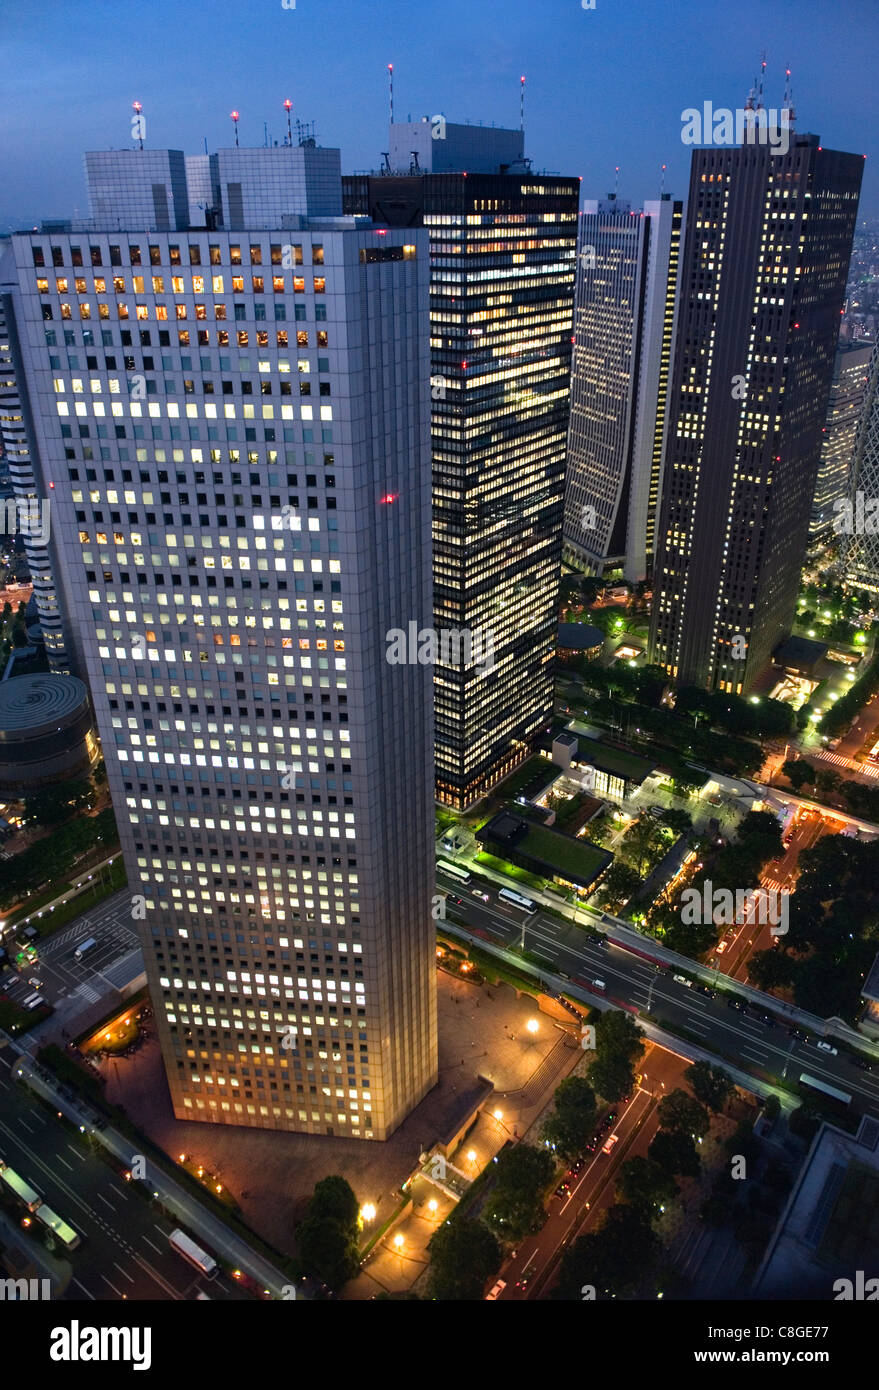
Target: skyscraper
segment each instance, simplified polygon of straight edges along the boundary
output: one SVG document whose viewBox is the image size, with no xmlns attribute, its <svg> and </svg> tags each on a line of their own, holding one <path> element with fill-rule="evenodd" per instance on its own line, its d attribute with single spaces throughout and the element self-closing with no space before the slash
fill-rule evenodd
<svg viewBox="0 0 879 1390">
<path fill-rule="evenodd" d="M 790 629 L 805 548 L 863 167 L 862 157 L 821 148 L 818 137 L 791 132 L 786 153 L 766 143 L 693 150 L 680 283 L 681 287 L 655 568 L 649 657 L 682 683 L 745 693 Z"/>
<path fill-rule="evenodd" d="M 472 650 L 463 643 L 435 665 L 436 798 L 457 809 L 472 805 L 529 753 L 532 742 L 551 716 L 561 542 L 579 180 L 533 173 L 524 155 L 524 132 L 454 124 L 438 118 L 390 126 L 389 164 L 383 173 L 345 178 L 346 212 L 367 214 L 391 227 L 425 226 L 430 234 L 434 578 L 435 629 L 473 634 Z"/>
<path fill-rule="evenodd" d="M 564 557 L 571 565 L 601 576 L 619 570 L 631 583 L 645 579 L 652 564 L 663 449 L 683 205 L 666 195 L 637 211 L 611 194 L 605 201 L 586 201 L 580 220 L 564 530 Z"/>
<path fill-rule="evenodd" d="M 879 605 L 879 521 L 876 514 L 879 507 L 879 347 L 873 347 L 852 458 L 848 493 L 849 509 L 838 508 L 834 519 L 844 557 L 846 586 L 857 594 L 866 591 L 872 607 Z"/>
<path fill-rule="evenodd" d="M 124 217 L 139 152 L 91 156 L 106 217 L 64 233 L 14 235 L 0 273 L 18 329 L 15 376 L 33 415 L 35 444 L 53 496 L 52 546 L 68 578 L 69 604 L 90 681 L 175 1114 L 180 1118 L 376 1139 L 386 1138 L 436 1081 L 431 680 L 428 667 L 386 661 L 388 631 L 431 621 L 428 242 L 424 233 L 381 232 L 342 216 L 338 150 L 221 151 L 210 228 L 157 227 L 149 209 L 172 207 L 181 166 L 172 153 L 142 165 L 149 187 L 131 200 L 138 216 Z M 317 216 L 304 172 L 317 168 Z M 268 215 L 261 215 L 265 180 L 271 181 Z M 335 206 L 327 201 L 335 165 Z"/>
<path fill-rule="evenodd" d="M 849 496 L 851 469 L 857 432 L 869 378 L 870 361 L 874 345 L 871 341 L 840 342 L 837 349 L 829 398 L 818 474 L 812 506 L 809 533 L 810 544 L 819 545 L 834 539 L 834 521 L 839 514 L 834 505 Z"/>
<path fill-rule="evenodd" d="M 11 302 L 0 281 L 0 428 L 16 501 L 17 518 L 30 571 L 47 660 L 54 671 L 71 672 L 77 665 L 69 626 L 64 620 L 65 602 L 58 583 L 61 578 L 52 562 L 50 546 L 53 501 L 50 490 L 42 479 L 40 461 L 35 454 L 33 424 L 27 399 L 20 387 L 16 372 L 17 335 Z M 44 516 L 49 524 L 45 528 L 42 523 Z"/>
</svg>

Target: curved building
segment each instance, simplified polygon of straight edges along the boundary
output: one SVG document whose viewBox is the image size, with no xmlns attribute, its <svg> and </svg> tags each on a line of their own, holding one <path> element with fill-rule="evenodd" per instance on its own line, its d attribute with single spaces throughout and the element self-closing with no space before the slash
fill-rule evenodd
<svg viewBox="0 0 879 1390">
<path fill-rule="evenodd" d="M 15 677 L 0 683 L 0 796 L 19 795 L 42 785 L 62 780 L 88 768 L 97 752 L 87 688 L 77 677 L 43 672 Z"/>
</svg>

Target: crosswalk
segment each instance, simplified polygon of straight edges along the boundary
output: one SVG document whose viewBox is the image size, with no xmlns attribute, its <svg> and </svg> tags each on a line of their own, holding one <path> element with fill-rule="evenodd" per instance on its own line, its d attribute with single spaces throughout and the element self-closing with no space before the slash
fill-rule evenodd
<svg viewBox="0 0 879 1390">
<path fill-rule="evenodd" d="M 811 751 L 809 756 L 835 765 L 854 773 L 867 776 L 875 779 L 879 777 L 879 768 L 866 762 L 861 764 L 853 764 L 852 760 L 846 756 L 824 751 L 817 751 L 813 753 Z"/>
</svg>

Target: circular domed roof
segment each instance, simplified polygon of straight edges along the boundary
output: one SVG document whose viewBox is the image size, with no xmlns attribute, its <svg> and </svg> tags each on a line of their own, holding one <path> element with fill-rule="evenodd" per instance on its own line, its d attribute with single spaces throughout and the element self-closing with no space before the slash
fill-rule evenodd
<svg viewBox="0 0 879 1390">
<path fill-rule="evenodd" d="M 41 730 L 57 726 L 60 721 L 66 721 L 87 706 L 88 694 L 85 684 L 76 677 L 54 673 L 38 673 L 19 676 L 0 683 L 0 736 L 36 734 Z"/>
</svg>

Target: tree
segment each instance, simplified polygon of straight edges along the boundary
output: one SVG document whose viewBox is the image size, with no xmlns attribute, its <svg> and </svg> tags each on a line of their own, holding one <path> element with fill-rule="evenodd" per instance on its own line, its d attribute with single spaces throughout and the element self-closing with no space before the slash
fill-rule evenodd
<svg viewBox="0 0 879 1390">
<path fill-rule="evenodd" d="M 692 827 L 692 818 L 688 812 L 677 808 L 669 808 L 662 812 L 661 822 L 679 834 L 686 834 Z"/>
<path fill-rule="evenodd" d="M 489 1226 L 498 1228 L 509 1238 L 518 1239 L 529 1232 L 539 1228 L 544 1216 L 543 1199 L 544 1191 L 554 1172 L 554 1163 L 548 1149 L 537 1149 L 525 1143 L 519 1143 L 501 1153 L 497 1165 L 495 1186 L 487 1201 L 485 1211 Z"/>
<path fill-rule="evenodd" d="M 349 1231 L 339 1221 L 315 1215 L 308 1215 L 297 1229 L 296 1237 L 299 1254 L 307 1272 L 320 1278 L 333 1290 L 337 1290 L 358 1272 L 359 1265 L 358 1248 Z"/>
<path fill-rule="evenodd" d="M 642 880 L 635 869 L 621 860 L 615 860 L 605 874 L 599 890 L 602 905 L 615 908 L 625 904 L 641 885 Z"/>
<path fill-rule="evenodd" d="M 652 1218 L 661 1204 L 672 1200 L 678 1194 L 678 1189 L 672 1177 L 655 1162 L 648 1158 L 636 1156 L 623 1164 L 619 1171 L 616 1186 L 616 1193 L 619 1200 L 641 1208 Z"/>
<path fill-rule="evenodd" d="M 747 967 L 749 980 L 756 988 L 766 991 L 787 987 L 793 984 L 797 974 L 797 963 L 778 947 L 770 947 L 753 955 L 749 960 Z"/>
<path fill-rule="evenodd" d="M 695 1097 L 715 1113 L 721 1113 L 734 1090 L 734 1084 L 730 1076 L 721 1068 L 704 1061 L 697 1061 L 689 1066 L 684 1074 L 684 1078 L 691 1088 Z"/>
<path fill-rule="evenodd" d="M 558 1290 L 559 1298 L 581 1300 L 584 1286 L 592 1286 L 599 1295 L 624 1296 L 636 1292 L 648 1278 L 659 1252 L 659 1242 L 643 1212 L 633 1206 L 622 1204 L 610 1207 L 596 1231 L 581 1237 L 566 1250 L 562 1260 Z"/>
<path fill-rule="evenodd" d="M 296 1236 L 299 1252 L 307 1271 L 319 1277 L 335 1290 L 356 1274 L 359 1267 L 358 1238 L 358 1204 L 356 1196 L 347 1181 L 339 1175 L 331 1175 L 316 1184 L 304 1220 L 297 1229 Z"/>
<path fill-rule="evenodd" d="M 356 1196 L 346 1179 L 339 1175 L 330 1175 L 316 1183 L 309 1206 L 307 1215 L 336 1220 L 356 1235 L 359 1212 L 359 1204 Z"/>
<path fill-rule="evenodd" d="M 795 792 L 799 792 L 804 786 L 814 784 L 815 772 L 813 765 L 802 759 L 788 759 L 782 765 L 780 770 L 790 783 Z"/>
<path fill-rule="evenodd" d="M 701 1137 L 707 1132 L 710 1126 L 709 1115 L 703 1106 L 679 1087 L 661 1099 L 658 1108 L 659 1125 L 665 1130 L 676 1131 Z"/>
<path fill-rule="evenodd" d="M 579 1077 L 568 1077 L 560 1083 L 555 1092 L 554 1112 L 543 1126 L 542 1137 L 554 1145 L 558 1153 L 569 1162 L 575 1159 L 583 1150 L 593 1128 L 596 1109 L 595 1093 L 587 1081 Z"/>
<path fill-rule="evenodd" d="M 612 1102 L 620 1100 L 634 1087 L 635 1064 L 643 1052 L 643 1034 L 629 1013 L 618 1010 L 612 1010 L 601 1014 L 596 1024 L 596 1055 L 590 1066 L 589 1075 L 590 1084 L 606 1100 Z"/>
<path fill-rule="evenodd" d="M 690 1135 L 680 1130 L 659 1130 L 648 1148 L 648 1156 L 670 1175 L 679 1175 L 685 1177 L 697 1177 L 700 1171 L 700 1160 L 694 1143 Z"/>
<path fill-rule="evenodd" d="M 502 1256 L 501 1246 L 494 1235 L 481 1220 L 457 1219 L 453 1216 L 437 1229 L 427 1246 L 431 1261 L 428 1285 L 431 1298 L 444 1301 L 477 1300 L 482 1299 L 485 1283 L 499 1267 Z"/>
<path fill-rule="evenodd" d="M 840 775 L 831 768 L 822 768 L 816 774 L 815 780 L 818 788 L 824 795 L 829 795 L 838 789 L 840 782 Z"/>
</svg>

